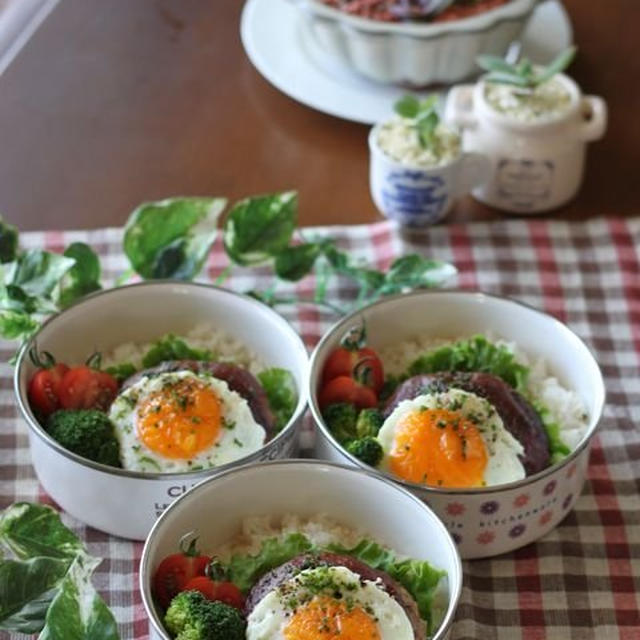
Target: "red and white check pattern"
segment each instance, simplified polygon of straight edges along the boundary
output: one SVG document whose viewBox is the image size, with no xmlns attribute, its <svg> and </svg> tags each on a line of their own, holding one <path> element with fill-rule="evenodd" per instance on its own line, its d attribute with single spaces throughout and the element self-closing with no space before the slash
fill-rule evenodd
<svg viewBox="0 0 640 640">
<path fill-rule="evenodd" d="M 606 378 L 608 403 L 592 455 L 588 481 L 577 505 L 558 528 L 537 543 L 498 558 L 465 562 L 465 586 L 450 640 L 640 640 L 640 326 L 640 218 L 628 220 L 609 218 L 576 223 L 519 220 L 435 227 L 421 239 L 405 239 L 389 224 L 308 229 L 306 235 L 329 234 L 355 257 L 383 267 L 401 254 L 417 251 L 431 257 L 453 262 L 459 271 L 457 286 L 506 295 L 543 309 L 569 324 L 593 348 Z M 96 585 L 114 611 L 123 639 L 146 639 L 147 622 L 137 588 L 137 570 L 142 546 L 91 530 L 65 516 L 65 520 L 87 543 L 92 553 L 105 559 L 95 577 Z M 0 507 L 17 500 L 48 500 L 35 479 L 30 463 L 25 426 L 18 417 L 14 401 L 10 365 L 0 364 Z M 120 230 L 111 229 L 88 232 L 51 232 L 23 234 L 22 246 L 60 250 L 71 241 L 87 241 L 100 254 L 106 278 L 113 279 L 125 269 Z M 282 309 L 311 348 L 335 317 L 312 308 Z M 272 281 L 267 271 L 236 270 L 226 285 L 238 291 L 265 287 Z M 219 239 L 207 265 L 207 277 L 214 278 L 227 264 Z M 333 300 L 348 299 L 352 292 L 345 282 L 330 290 Z M 297 294 L 312 294 L 314 282 L 309 277 L 295 286 Z M 1 356 L 4 364 L 13 350 L 4 343 Z"/>
</svg>

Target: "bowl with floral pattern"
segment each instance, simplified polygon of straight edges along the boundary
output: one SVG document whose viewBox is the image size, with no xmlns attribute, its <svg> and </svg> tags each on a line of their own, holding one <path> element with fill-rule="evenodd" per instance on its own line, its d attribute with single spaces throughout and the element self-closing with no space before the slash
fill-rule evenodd
<svg viewBox="0 0 640 640">
<path fill-rule="evenodd" d="M 604 407 L 605 391 L 601 372 L 591 351 L 573 331 L 550 315 L 514 300 L 476 292 L 450 290 L 415 292 L 381 300 L 341 320 L 326 333 L 313 352 L 309 385 L 310 405 L 317 429 L 316 456 L 372 469 L 402 485 L 426 502 L 444 522 L 465 558 L 482 558 L 511 551 L 543 537 L 563 520 L 580 496 L 586 476 L 591 444 Z"/>
</svg>

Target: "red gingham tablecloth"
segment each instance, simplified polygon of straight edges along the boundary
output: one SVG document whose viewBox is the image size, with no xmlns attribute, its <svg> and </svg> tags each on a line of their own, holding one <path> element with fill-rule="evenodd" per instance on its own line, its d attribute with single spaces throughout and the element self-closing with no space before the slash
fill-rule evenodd
<svg viewBox="0 0 640 640">
<path fill-rule="evenodd" d="M 309 229 L 307 233 L 330 234 L 354 255 L 383 267 L 402 253 L 417 251 L 455 264 L 460 273 L 453 285 L 510 296 L 545 310 L 572 327 L 593 348 L 607 381 L 608 403 L 592 452 L 588 481 L 576 507 L 555 530 L 541 540 L 515 552 L 493 559 L 464 562 L 464 590 L 450 640 L 640 640 L 640 219 L 625 220 L 610 218 L 578 223 L 518 220 L 435 227 L 421 240 L 405 241 L 390 224 Z M 85 540 L 92 554 L 105 558 L 93 580 L 119 621 L 122 639 L 147 639 L 147 621 L 137 586 L 137 572 L 142 546 L 92 530 L 64 515 L 64 520 Z M 0 507 L 17 500 L 49 501 L 35 479 L 29 456 L 26 428 L 17 415 L 12 388 L 12 367 L 5 363 L 13 349 L 3 343 L 0 376 Z M 22 234 L 22 246 L 60 250 L 71 241 L 87 241 L 100 254 L 106 278 L 113 279 L 127 267 L 121 251 L 121 230 L 108 229 L 88 232 L 50 232 Z M 335 318 L 312 308 L 284 309 L 284 313 L 311 348 Z M 240 292 L 272 282 L 266 271 L 237 270 L 227 286 Z M 207 267 L 207 275 L 214 278 L 227 264 L 218 238 Z M 313 293 L 311 277 L 296 285 L 297 293 Z M 336 300 L 350 296 L 343 284 L 331 291 Z"/>
</svg>

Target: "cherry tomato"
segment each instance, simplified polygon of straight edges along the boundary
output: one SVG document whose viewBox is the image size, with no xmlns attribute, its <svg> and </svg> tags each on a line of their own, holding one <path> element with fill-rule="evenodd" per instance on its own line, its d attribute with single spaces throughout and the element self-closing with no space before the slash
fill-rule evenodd
<svg viewBox="0 0 640 640">
<path fill-rule="evenodd" d="M 115 378 L 109 374 L 84 365 L 70 368 L 62 379 L 59 391 L 60 406 L 65 409 L 97 409 L 106 411 L 117 394 L 118 384 Z"/>
<path fill-rule="evenodd" d="M 190 591 L 192 590 L 200 592 L 204 597 L 211 601 L 216 600 L 216 595 L 218 588 L 218 584 L 205 575 L 199 575 L 187 581 L 181 591 Z"/>
<path fill-rule="evenodd" d="M 372 388 L 377 395 L 381 391 L 384 381 L 383 364 L 374 349 L 367 347 L 352 349 L 342 346 L 332 351 L 323 367 L 322 381 L 324 385 L 331 380 L 340 376 L 348 376 L 352 377 L 365 386 Z"/>
<path fill-rule="evenodd" d="M 376 407 L 378 402 L 376 393 L 369 387 L 361 384 L 349 376 L 338 376 L 327 383 L 321 390 L 319 396 L 319 403 L 322 409 L 330 404 L 341 403 L 353 404 L 359 409 Z"/>
<path fill-rule="evenodd" d="M 242 610 L 244 607 L 244 598 L 239 588 L 231 582 L 225 581 L 214 581 L 205 576 L 197 576 L 188 581 L 182 590 L 184 591 L 195 590 L 200 592 L 207 599 L 213 601 L 219 601 Z"/>
<path fill-rule="evenodd" d="M 233 582 L 219 582 L 215 599 L 241 610 L 244 610 L 244 596 L 238 587 Z"/>
<path fill-rule="evenodd" d="M 209 557 L 200 555 L 196 549 L 196 543 L 194 539 L 186 550 L 164 558 L 156 570 L 152 583 L 152 591 L 159 605 L 166 609 L 170 605 L 171 601 L 179 592 L 184 591 L 186 586 L 191 579 L 197 576 L 205 576 L 206 568 L 210 561 Z"/>
<path fill-rule="evenodd" d="M 41 368 L 37 370 L 29 382 L 28 391 L 28 395 L 29 401 L 33 409 L 44 415 L 48 415 L 60 408 L 60 401 L 59 399 L 62 380 L 69 370 L 68 366 L 61 363 L 57 363 L 48 368 Z"/>
</svg>

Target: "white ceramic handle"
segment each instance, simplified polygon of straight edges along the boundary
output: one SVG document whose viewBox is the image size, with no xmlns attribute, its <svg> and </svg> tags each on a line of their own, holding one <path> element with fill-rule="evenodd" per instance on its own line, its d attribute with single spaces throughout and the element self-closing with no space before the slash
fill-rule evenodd
<svg viewBox="0 0 640 640">
<path fill-rule="evenodd" d="M 586 96 L 582 98 L 583 112 L 589 112 L 590 118 L 582 123 L 580 127 L 580 136 L 582 140 L 589 141 L 597 140 L 602 137 L 607 127 L 607 106 L 605 101 L 601 98 L 597 96 Z"/>
<path fill-rule="evenodd" d="M 448 93 L 444 113 L 444 121 L 448 124 L 458 127 L 465 128 L 471 128 L 475 127 L 477 123 L 474 114 L 473 93 L 474 85 L 459 85 L 452 88 Z"/>
<path fill-rule="evenodd" d="M 491 173 L 491 164 L 488 158 L 484 154 L 472 152 L 464 152 L 460 162 L 456 178 L 456 198 L 467 194 L 474 188 L 480 186 L 488 181 Z"/>
</svg>

